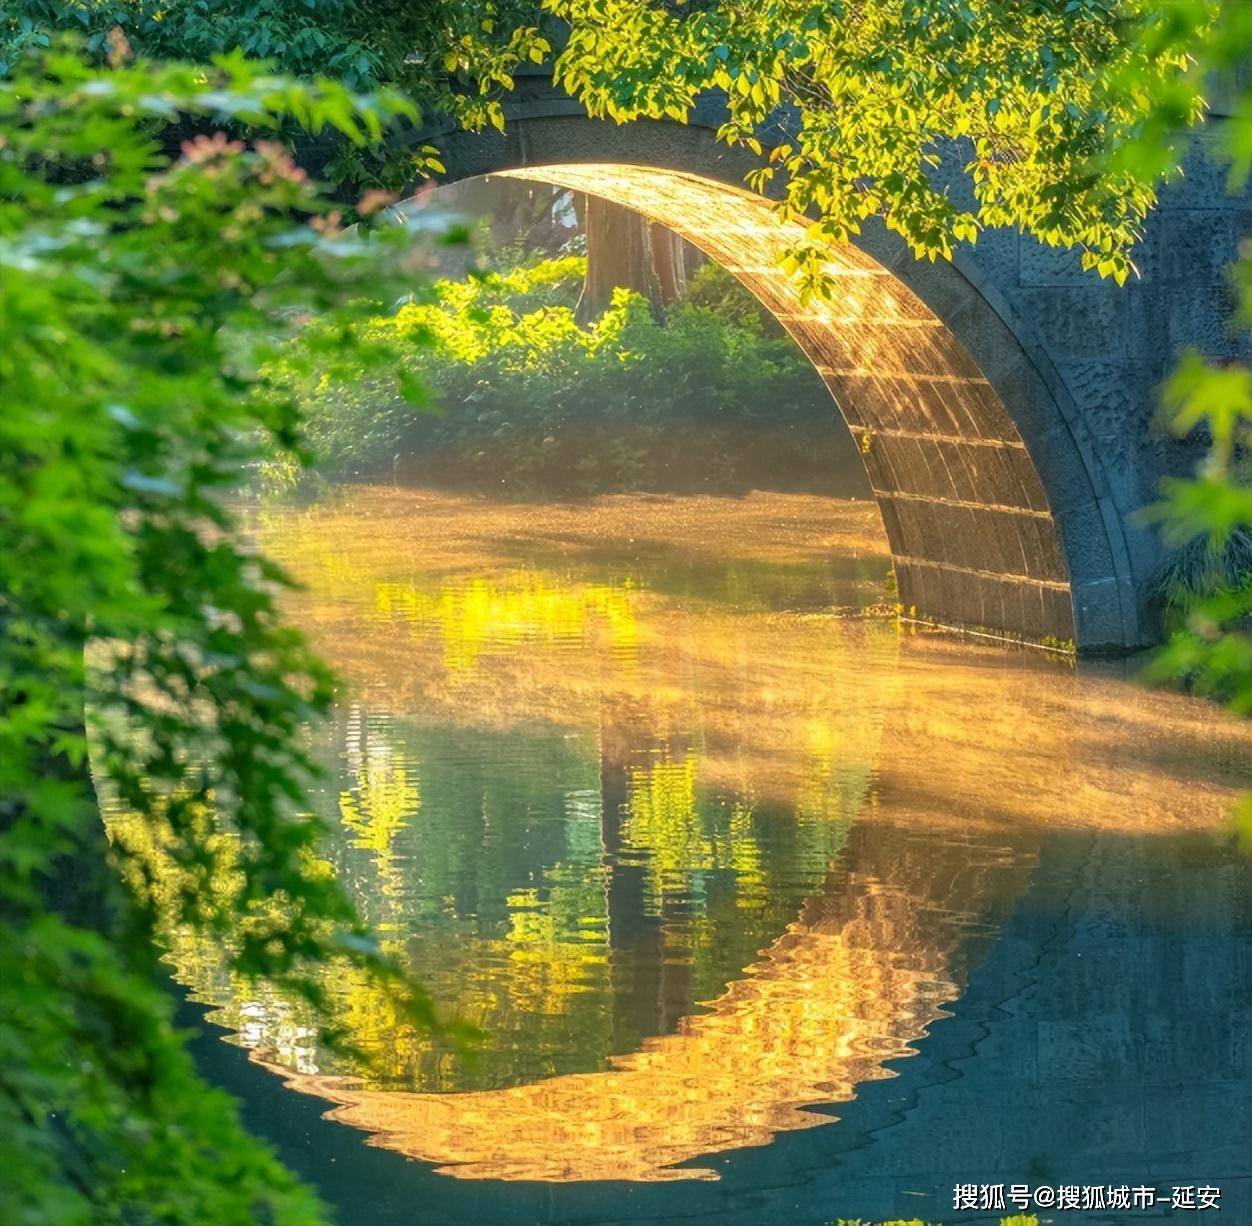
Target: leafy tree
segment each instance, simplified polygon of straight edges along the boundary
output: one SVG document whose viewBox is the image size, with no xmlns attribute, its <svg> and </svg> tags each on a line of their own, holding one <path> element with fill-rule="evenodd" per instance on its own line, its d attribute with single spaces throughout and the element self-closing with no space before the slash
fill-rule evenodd
<svg viewBox="0 0 1252 1226">
<path fill-rule="evenodd" d="M 1082 247 L 1084 265 L 1123 281 L 1132 271 L 1130 251 L 1154 196 L 1154 182 L 1112 162 L 1095 174 L 1094 161 L 1105 149 L 1122 147 L 1139 133 L 1154 96 L 1172 89 L 1187 64 L 1185 44 L 1156 44 L 1154 55 L 1136 34 L 1158 7 L 1138 0 L 1069 0 L 1065 3 L 1012 0 L 765 0 L 761 3 L 672 6 L 641 0 L 545 0 L 544 9 L 570 24 L 569 40 L 556 62 L 556 79 L 598 116 L 624 121 L 647 116 L 685 121 L 702 93 L 722 90 L 728 110 L 720 138 L 761 154 L 761 125 L 776 123 L 778 141 L 748 183 L 761 190 L 778 174 L 786 212 L 809 221 L 809 241 L 790 255 L 804 286 L 821 289 L 824 246 L 856 233 L 865 219 L 878 215 L 922 257 L 949 256 L 957 241 L 974 241 L 983 226 L 1016 226 L 1053 245 Z M 963 203 L 950 188 L 953 171 L 964 170 L 973 198 Z M 1198 100 L 1187 97 L 1180 120 L 1198 117 Z M 1201 31 L 1211 19 L 1211 6 L 1195 5 Z"/>
<path fill-rule="evenodd" d="M 47 47 L 58 30 L 82 35 L 87 53 L 102 61 L 109 53 L 111 31 L 118 30 L 140 53 L 153 58 L 207 63 L 220 54 L 238 52 L 291 75 L 331 77 L 358 91 L 395 87 L 422 113 L 453 111 L 471 126 L 504 125 L 498 96 L 514 86 L 513 74 L 521 64 L 542 61 L 549 45 L 531 23 L 536 8 L 523 0 L 475 0 L 471 3 L 408 3 L 404 0 L 181 0 L 173 5 L 165 0 L 7 0 L 0 8 L 0 70 L 14 63 L 26 47 Z M 326 161 L 324 176 L 334 184 L 400 188 L 439 164 L 430 148 L 414 150 L 400 143 L 388 146 L 376 135 L 366 141 L 322 139 L 316 152 Z M 300 139 L 294 125 L 286 126 L 288 138 Z"/>
<path fill-rule="evenodd" d="M 128 40 L 152 55 L 206 62 L 223 51 L 236 48 L 253 58 L 270 57 L 290 74 L 331 75 L 353 88 L 368 89 L 403 74 L 404 44 L 399 5 L 353 5 L 340 0 L 310 0 L 295 4 L 282 0 L 232 5 L 199 0 L 173 5 L 141 0 L 26 0 L 8 7 L 3 47 L 10 63 L 28 46 L 49 46 L 49 29 L 61 28 L 81 33 L 86 51 L 104 60 L 110 52 L 110 31 L 121 30 Z M 380 9 L 391 11 L 391 20 L 379 23 Z"/>
<path fill-rule="evenodd" d="M 200 1083 L 175 1030 L 153 939 L 157 909 L 152 853 L 176 874 L 175 918 L 207 934 L 235 932 L 235 969 L 317 1006 L 322 996 L 310 967 L 337 960 L 371 977 L 412 1023 L 434 1024 L 430 1002 L 372 942 L 315 852 L 319 826 L 304 810 L 303 788 L 312 768 L 299 744 L 302 725 L 327 705 L 333 680 L 275 610 L 284 575 L 244 543 L 224 499 L 265 448 L 295 445 L 295 414 L 256 372 L 274 346 L 312 312 L 334 321 L 364 285 L 386 287 L 369 234 L 350 239 L 282 144 L 200 136 L 171 158 L 152 135 L 180 114 L 244 121 L 259 132 L 291 119 L 363 142 L 414 109 L 396 94 L 363 101 L 341 85 L 267 77 L 236 56 L 211 67 L 129 65 L 117 40 L 111 69 L 89 69 L 71 49 L 24 62 L 0 86 L 0 233 L 6 316 L 1 364 L 0 511 L 5 559 L 0 602 L 0 1220 L 11 1224 L 320 1222 L 317 1201 L 239 1126 L 232 1101 Z M 88 745 L 97 786 L 142 823 L 147 839 L 106 844 L 88 764 Z M 362 369 L 386 355 L 356 350 Z"/>
<path fill-rule="evenodd" d="M 1252 533 L 1252 481 L 1248 480 L 1252 451 L 1252 370 L 1244 363 L 1217 364 L 1192 353 L 1180 363 L 1165 389 L 1163 411 L 1167 425 L 1181 436 L 1203 429 L 1212 441 L 1208 458 L 1195 478 L 1168 480 L 1154 514 L 1168 541 L 1189 561 L 1190 580 L 1174 590 L 1179 623 L 1150 671 L 1155 678 L 1179 681 L 1245 715 L 1252 715 L 1252 569 L 1247 552 Z M 1110 155 L 1121 165 L 1145 177 L 1176 160 L 1184 135 L 1175 122 L 1215 90 L 1227 89 L 1233 104 L 1220 129 L 1229 158 L 1231 187 L 1244 184 L 1252 173 L 1252 16 L 1252 5 L 1230 0 L 1219 5 L 1216 20 L 1206 21 L 1213 8 L 1194 0 L 1161 7 L 1160 19 L 1143 36 L 1145 55 L 1187 53 L 1190 67 L 1169 93 L 1154 98 L 1151 112 L 1137 140 Z M 1252 328 L 1252 236 L 1247 236 L 1232 277 L 1240 304 L 1237 325 Z M 1241 842 L 1252 851 L 1252 793 L 1239 804 L 1234 819 Z M 1120 82 L 1122 88 L 1135 88 L 1134 77 Z"/>
<path fill-rule="evenodd" d="M 1203 38 L 1223 0 L 1186 0 L 1182 7 L 1143 0 L 764 0 L 753 3 L 660 3 L 655 0 L 487 0 L 414 6 L 394 0 L 313 0 L 308 4 L 194 1 L 170 7 L 155 0 L 13 0 L 6 41 L 11 48 L 46 39 L 51 28 L 84 28 L 101 48 L 114 24 L 147 53 L 200 59 L 238 47 L 251 56 L 271 56 L 285 71 L 336 73 L 352 84 L 400 86 L 426 110 L 450 112 L 466 128 L 504 127 L 503 99 L 523 69 L 554 54 L 555 79 L 595 115 L 622 122 L 644 117 L 686 121 L 699 97 L 713 91 L 726 99 L 722 140 L 763 155 L 761 124 L 774 122 L 776 143 L 748 182 L 760 190 L 777 176 L 785 209 L 810 221 L 809 240 L 792 253 L 792 264 L 806 287 L 821 289 L 824 246 L 856 233 L 867 218 L 880 215 L 921 256 L 937 259 L 987 226 L 1017 226 L 1052 245 L 1083 247 L 1085 264 L 1122 281 L 1128 276 L 1139 225 L 1155 200 L 1155 180 L 1177 166 L 1165 157 L 1150 177 L 1122 164 L 1094 168 L 1100 154 L 1136 142 L 1158 114 L 1156 99 L 1169 99 L 1169 121 L 1186 125 L 1200 116 L 1199 98 L 1183 86 L 1189 66 L 1187 40 L 1142 36 L 1186 21 L 1189 35 Z M 334 164 L 335 177 L 399 187 L 414 178 L 411 155 L 379 148 L 366 158 L 350 150 Z M 967 172 L 973 199 L 951 188 L 960 170 Z"/>
</svg>

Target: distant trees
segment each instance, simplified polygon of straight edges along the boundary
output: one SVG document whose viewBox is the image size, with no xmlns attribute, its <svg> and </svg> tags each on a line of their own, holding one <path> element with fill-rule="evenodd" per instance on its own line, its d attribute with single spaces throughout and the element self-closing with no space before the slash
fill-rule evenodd
<svg viewBox="0 0 1252 1226">
<path fill-rule="evenodd" d="M 716 265 L 706 263 L 693 278 L 688 295 L 658 316 L 653 299 L 617 285 L 603 311 L 581 326 L 575 306 L 586 301 L 589 257 L 527 261 L 505 246 L 503 268 L 435 282 L 432 294 L 359 325 L 365 334 L 386 343 L 406 379 L 425 388 L 430 401 L 419 410 L 396 394 L 396 371 L 360 372 L 348 366 L 331 378 L 310 367 L 308 349 L 327 345 L 326 329 L 316 324 L 290 343 L 291 367 L 281 355 L 270 368 L 274 379 L 285 378 L 301 406 L 309 443 L 319 460 L 318 473 L 333 476 L 398 473 L 414 481 L 512 494 L 572 496 L 631 490 L 742 492 L 755 487 L 801 489 L 846 496 L 866 493 L 863 465 L 825 386 L 807 359 L 749 292 Z M 291 474 L 280 460 L 269 471 L 280 482 Z"/>
</svg>

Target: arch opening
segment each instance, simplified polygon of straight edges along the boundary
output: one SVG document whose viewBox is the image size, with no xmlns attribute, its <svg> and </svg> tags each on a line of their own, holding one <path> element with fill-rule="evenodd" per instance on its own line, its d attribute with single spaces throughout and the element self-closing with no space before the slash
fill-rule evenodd
<svg viewBox="0 0 1252 1226">
<path fill-rule="evenodd" d="M 829 300 L 804 302 L 777 258 L 803 235 L 802 226 L 780 219 L 767 200 L 726 184 L 681 171 L 620 163 L 557 163 L 493 172 L 508 177 L 547 183 L 621 203 L 682 236 L 732 273 L 772 312 L 816 368 L 859 447 L 890 544 L 904 616 L 1036 643 L 1069 644 L 1078 639 L 1067 557 L 1045 488 L 1026 443 L 996 390 L 948 326 L 890 270 L 856 246 L 837 248 L 827 269 L 835 288 Z"/>
</svg>

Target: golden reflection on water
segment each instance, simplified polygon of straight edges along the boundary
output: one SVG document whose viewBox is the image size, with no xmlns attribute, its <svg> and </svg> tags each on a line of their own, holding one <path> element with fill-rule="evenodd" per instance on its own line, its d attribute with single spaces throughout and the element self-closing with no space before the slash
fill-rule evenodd
<svg viewBox="0 0 1252 1226">
<path fill-rule="evenodd" d="M 336 1118 L 459 1177 L 559 1180 L 716 1178 L 712 1155 L 831 1120 L 805 1108 L 848 1101 L 940 1019 L 1028 883 L 1042 845 L 1059 830 L 1089 831 L 1114 841 L 1100 872 L 1131 879 L 1136 861 L 1115 849 L 1217 827 L 1236 789 L 1248 785 L 1252 733 L 1199 702 L 1136 688 L 1115 668 L 1077 670 L 1039 657 L 902 634 L 891 621 L 854 614 L 883 601 L 887 558 L 872 507 L 804 496 L 755 494 L 747 499 L 616 497 L 585 504 L 515 507 L 423 492 L 366 489 L 310 510 L 266 513 L 262 543 L 308 585 L 291 609 L 350 685 L 334 740 L 342 781 L 327 801 L 340 826 L 339 869 L 368 916 L 446 1005 L 494 1036 L 478 1071 L 419 1035 L 401 1030 L 364 983 L 333 984 L 340 1020 L 383 1067 L 364 1082 L 317 1050 L 298 1011 L 227 979 L 213 950 L 171 938 L 178 973 L 291 1087 L 330 1100 Z"/>
<path fill-rule="evenodd" d="M 371 1132 L 379 1144 L 442 1165 L 443 1172 L 466 1178 L 566 1180 L 655 1180 L 717 1177 L 709 1167 L 674 1169 L 674 1164 L 726 1149 L 765 1144 L 778 1132 L 810 1127 L 830 1120 L 802 1109 L 813 1102 L 849 1100 L 861 1082 L 885 1076 L 883 1061 L 902 1055 L 959 988 L 949 977 L 942 951 L 927 939 L 900 949 L 898 926 L 911 927 L 916 913 L 907 898 L 870 893 L 863 913 L 828 928 L 795 924 L 707 1014 L 688 1020 L 676 1035 L 648 1040 L 642 1052 L 614 1059 L 609 1071 L 559 1077 L 503 1090 L 444 1095 L 358 1090 L 340 1078 L 290 1077 L 288 1084 L 338 1103 L 333 1118 Z"/>
</svg>

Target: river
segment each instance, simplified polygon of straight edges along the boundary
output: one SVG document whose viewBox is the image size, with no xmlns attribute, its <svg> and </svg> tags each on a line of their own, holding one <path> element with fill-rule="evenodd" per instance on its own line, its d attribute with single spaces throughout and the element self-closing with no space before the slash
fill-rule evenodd
<svg viewBox="0 0 1252 1226">
<path fill-rule="evenodd" d="M 231 979 L 214 949 L 173 934 L 175 974 L 234 1039 L 198 1044 L 211 1074 L 244 1096 L 248 1120 L 324 1190 L 345 1223 L 825 1223 L 841 1217 L 984 1220 L 952 1211 L 954 1184 L 1221 1186 L 1224 1221 L 1252 1223 L 1252 872 L 1222 832 L 1234 795 L 1252 785 L 1252 730 L 1200 702 L 1138 685 L 1135 662 L 1099 665 L 900 627 L 891 616 L 890 562 L 872 504 L 790 493 L 733 498 L 620 495 L 579 503 L 511 504 L 425 490 L 353 487 L 308 508 L 268 508 L 252 516 L 260 543 L 304 583 L 289 612 L 345 680 L 332 720 L 308 733 L 326 772 L 315 800 L 331 831 L 326 855 L 385 944 L 411 966 L 443 1010 L 483 1032 L 471 1051 L 397 1025 L 368 983 L 339 976 L 328 982 L 337 1019 L 372 1058 L 368 1071 L 319 1046 L 302 1011 Z M 1126 1222 L 1114 1211 L 1059 1220 Z"/>
</svg>

